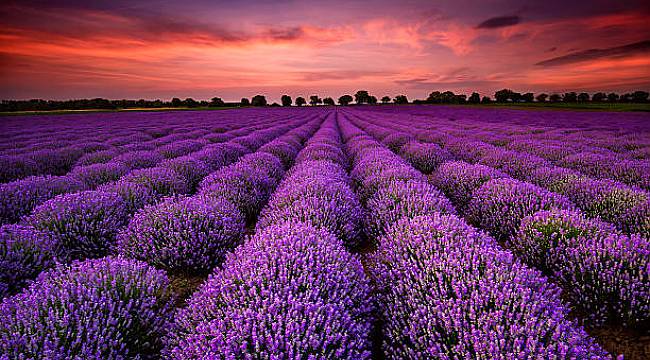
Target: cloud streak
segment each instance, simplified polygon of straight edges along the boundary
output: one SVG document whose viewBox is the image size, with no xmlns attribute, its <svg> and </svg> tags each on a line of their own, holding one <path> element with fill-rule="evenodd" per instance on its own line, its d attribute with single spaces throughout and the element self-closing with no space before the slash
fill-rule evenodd
<svg viewBox="0 0 650 360">
<path fill-rule="evenodd" d="M 614 58 L 630 56 L 641 54 L 646 54 L 650 53 L 650 40 L 638 42 L 621 46 L 602 49 L 590 49 L 573 53 L 566 55 L 553 58 L 536 63 L 535 65 L 548 67 L 568 65 L 583 62 L 606 58 Z"/>
<path fill-rule="evenodd" d="M 519 24 L 521 20 L 519 16 L 502 16 L 498 17 L 493 17 L 486 20 L 477 25 L 476 28 L 481 29 L 493 29 L 506 27 L 513 26 Z"/>
</svg>

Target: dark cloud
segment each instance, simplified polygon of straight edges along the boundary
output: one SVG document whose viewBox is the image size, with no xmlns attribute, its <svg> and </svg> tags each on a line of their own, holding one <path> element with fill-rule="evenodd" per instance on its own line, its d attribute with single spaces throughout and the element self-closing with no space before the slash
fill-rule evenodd
<svg viewBox="0 0 650 360">
<path fill-rule="evenodd" d="M 650 40 L 648 40 L 621 46 L 602 49 L 590 49 L 542 61 L 534 64 L 540 66 L 559 66 L 598 59 L 603 58 L 612 58 L 628 56 L 643 53 L 650 52 Z"/>
<path fill-rule="evenodd" d="M 518 24 L 521 20 L 519 16 L 502 16 L 490 18 L 480 23 L 476 28 L 483 29 L 491 29 L 512 26 Z"/>
</svg>

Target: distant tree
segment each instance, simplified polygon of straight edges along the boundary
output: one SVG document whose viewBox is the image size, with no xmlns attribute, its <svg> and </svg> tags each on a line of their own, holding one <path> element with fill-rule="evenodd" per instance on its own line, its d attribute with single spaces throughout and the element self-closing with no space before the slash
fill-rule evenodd
<svg viewBox="0 0 650 360">
<path fill-rule="evenodd" d="M 356 92 L 354 96 L 354 99 L 357 104 L 361 104 L 368 103 L 370 98 L 368 91 L 364 90 L 360 90 Z"/>
<path fill-rule="evenodd" d="M 209 102 L 208 106 L 213 107 L 221 107 L 225 106 L 225 105 L 224 101 L 220 98 L 218 97 L 214 97 L 213 99 L 212 97 L 210 104 Z"/>
<path fill-rule="evenodd" d="M 495 93 L 495 98 L 496 102 L 503 103 L 507 102 L 511 99 L 511 95 L 514 91 L 507 89 L 503 89 L 496 92 Z"/>
<path fill-rule="evenodd" d="M 577 101 L 582 103 L 587 102 L 589 102 L 590 98 L 590 95 L 587 93 L 583 92 L 577 95 Z"/>
<path fill-rule="evenodd" d="M 311 106 L 315 106 L 322 103 L 323 102 L 321 98 L 316 95 L 312 95 L 311 97 L 310 95 L 310 104 Z"/>
<path fill-rule="evenodd" d="M 630 93 L 625 93 L 621 95 L 619 99 L 619 102 L 623 103 L 627 103 L 632 102 L 633 98 L 633 95 Z"/>
<path fill-rule="evenodd" d="M 523 101 L 523 97 L 521 93 L 516 92 L 512 91 L 510 94 L 510 99 L 513 103 L 517 103 Z"/>
<path fill-rule="evenodd" d="M 295 103 L 298 107 L 305 105 L 307 103 L 304 97 L 297 97 Z"/>
<path fill-rule="evenodd" d="M 607 100 L 610 102 L 615 102 L 619 99 L 619 95 L 615 93 L 612 92 L 607 95 Z"/>
<path fill-rule="evenodd" d="M 530 92 L 526 92 L 528 93 L 524 93 L 521 98 L 524 102 L 531 103 L 534 101 L 534 94 Z"/>
<path fill-rule="evenodd" d="M 338 103 L 341 105 L 346 106 L 354 100 L 352 96 L 347 94 L 340 97 L 339 96 Z"/>
<path fill-rule="evenodd" d="M 603 102 L 607 97 L 607 95 L 605 93 L 601 92 L 596 92 L 592 97 L 592 101 L 595 102 Z"/>
<path fill-rule="evenodd" d="M 183 105 L 190 108 L 196 107 L 200 104 L 192 98 L 187 98 L 183 101 Z"/>
<path fill-rule="evenodd" d="M 473 104 L 477 104 L 481 102 L 480 94 L 476 92 L 473 92 L 470 96 L 468 100 L 468 103 Z"/>
<path fill-rule="evenodd" d="M 282 95 L 281 99 L 282 105 L 286 107 L 291 106 L 292 102 L 292 98 L 288 95 Z"/>
<path fill-rule="evenodd" d="M 386 104 L 390 102 L 391 100 L 392 99 L 388 96 L 384 96 L 381 98 L 381 102 L 384 104 Z"/>
<path fill-rule="evenodd" d="M 481 100 L 481 103 L 486 104 L 488 104 L 492 102 L 490 98 L 491 97 L 485 96 L 483 96 Z"/>
<path fill-rule="evenodd" d="M 455 95 L 455 96 L 452 103 L 457 104 L 463 104 L 467 102 L 467 96 L 464 94 L 457 94 L 459 95 Z"/>
<path fill-rule="evenodd" d="M 375 96 L 370 95 L 368 98 L 368 104 L 377 104 L 378 100 Z"/>
<path fill-rule="evenodd" d="M 174 107 L 178 107 L 182 106 L 183 103 L 181 99 L 177 98 L 173 98 L 171 101 L 171 106 Z"/>
<path fill-rule="evenodd" d="M 281 107 L 281 105 L 276 102 L 274 102 L 269 106 L 274 107 Z"/>
<path fill-rule="evenodd" d="M 430 93 L 426 101 L 428 103 L 441 103 L 442 101 L 441 92 L 439 91 L 434 91 Z"/>
<path fill-rule="evenodd" d="M 564 94 L 562 98 L 562 101 L 566 103 L 573 103 L 577 102 L 577 94 L 574 92 L 568 92 Z"/>
<path fill-rule="evenodd" d="M 643 103 L 647 102 L 650 95 L 648 92 L 642 91 L 636 91 L 632 94 L 633 102 L 638 103 Z"/>
<path fill-rule="evenodd" d="M 330 97 L 327 97 L 323 99 L 323 103 L 326 105 L 331 106 L 335 105 L 335 103 L 334 99 Z"/>
<path fill-rule="evenodd" d="M 403 95 L 398 95 L 394 98 L 393 102 L 396 104 L 408 104 L 408 101 L 407 96 Z"/>
<path fill-rule="evenodd" d="M 250 103 L 249 99 L 245 98 L 242 98 L 240 104 L 241 102 L 241 106 L 249 106 L 250 104 Z"/>
<path fill-rule="evenodd" d="M 537 102 L 543 103 L 546 102 L 547 98 L 548 98 L 548 94 L 544 93 L 540 93 L 534 98 L 538 101 Z"/>
<path fill-rule="evenodd" d="M 549 98 L 550 102 L 554 103 L 559 102 L 563 99 L 562 98 L 559 94 L 553 93 L 555 94 L 551 94 Z"/>
<path fill-rule="evenodd" d="M 451 91 L 446 91 L 441 94 L 441 102 L 446 104 L 453 103 L 456 101 L 456 94 L 455 94 Z"/>
<path fill-rule="evenodd" d="M 255 95 L 251 100 L 251 105 L 260 107 L 265 106 L 267 105 L 267 101 L 264 95 Z"/>
</svg>

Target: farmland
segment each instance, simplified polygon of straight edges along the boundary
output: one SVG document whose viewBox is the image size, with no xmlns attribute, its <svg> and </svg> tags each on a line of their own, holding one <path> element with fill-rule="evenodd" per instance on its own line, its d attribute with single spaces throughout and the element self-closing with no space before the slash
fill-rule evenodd
<svg viewBox="0 0 650 360">
<path fill-rule="evenodd" d="M 127 359 L 432 359 L 505 358 L 610 359 L 623 354 L 627 360 L 650 357 L 650 118 L 648 113 L 517 110 L 492 107 L 397 106 L 317 107 L 305 108 L 250 108 L 214 111 L 88 113 L 73 115 L 13 116 L 0 119 L 0 359 Z"/>
</svg>

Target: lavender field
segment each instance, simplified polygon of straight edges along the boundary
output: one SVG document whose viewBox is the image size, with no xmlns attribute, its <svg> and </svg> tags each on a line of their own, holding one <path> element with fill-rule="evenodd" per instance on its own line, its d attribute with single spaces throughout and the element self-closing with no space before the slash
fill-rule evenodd
<svg viewBox="0 0 650 360">
<path fill-rule="evenodd" d="M 53 116 L 16 116 L 0 119 L 0 359 L 584 359 L 650 359 L 650 115 L 639 113 L 537 111 L 435 106 L 357 106 L 353 107 L 255 108 L 214 111 L 105 113 Z"/>
</svg>

